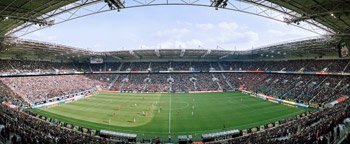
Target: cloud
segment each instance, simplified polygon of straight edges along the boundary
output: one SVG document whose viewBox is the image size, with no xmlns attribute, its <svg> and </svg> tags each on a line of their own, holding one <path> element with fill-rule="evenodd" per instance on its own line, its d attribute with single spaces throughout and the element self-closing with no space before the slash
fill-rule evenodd
<svg viewBox="0 0 350 144">
<path fill-rule="evenodd" d="M 236 44 L 251 43 L 255 42 L 259 40 L 259 34 L 252 31 L 242 32 L 237 32 L 233 31 L 231 32 L 225 32 L 221 33 L 217 40 L 217 41 L 221 43 L 232 44 Z"/>
<path fill-rule="evenodd" d="M 203 46 L 203 42 L 199 40 L 193 39 L 194 40 L 184 41 L 177 41 L 179 40 L 173 41 L 168 41 L 157 44 L 159 46 L 157 47 L 166 48 L 181 48 L 179 47 L 184 48 L 198 48 L 199 46 Z"/>
<path fill-rule="evenodd" d="M 182 28 L 172 29 L 160 31 L 159 30 L 156 34 L 157 37 L 163 38 L 166 41 L 160 42 L 153 46 L 145 46 L 143 47 L 152 48 L 197 48 L 204 45 L 208 46 L 212 48 L 218 45 L 229 48 L 236 46 L 241 49 L 247 49 L 252 47 L 256 45 L 259 40 L 259 34 L 255 32 L 250 30 L 247 26 L 241 26 L 234 22 L 224 22 L 226 21 L 214 24 L 212 23 L 207 23 L 193 24 L 194 27 Z M 206 31 L 198 31 L 198 29 Z"/>
<path fill-rule="evenodd" d="M 238 28 L 238 24 L 237 24 L 234 22 L 229 22 L 231 23 L 226 22 L 222 22 L 217 25 L 218 27 L 219 28 L 220 28 L 227 31 L 233 31 L 237 29 Z"/>
<path fill-rule="evenodd" d="M 274 35 L 275 36 L 283 36 L 287 35 L 287 33 L 282 31 L 270 29 L 271 30 L 266 31 L 269 33 Z"/>
<path fill-rule="evenodd" d="M 174 29 L 160 31 L 156 32 L 156 36 L 163 38 L 172 39 L 181 39 L 183 35 L 188 33 L 191 31 L 185 28 L 179 29 L 174 28 Z"/>
<path fill-rule="evenodd" d="M 41 37 L 45 35 L 41 32 L 39 31 L 37 31 L 32 34 L 37 37 Z"/>
<path fill-rule="evenodd" d="M 180 21 L 176 21 L 176 24 L 181 25 L 192 26 L 193 24 L 189 22 Z"/>
<path fill-rule="evenodd" d="M 33 36 L 41 40 L 46 40 L 50 41 L 56 39 L 57 37 L 53 35 L 48 35 L 42 32 L 38 31 L 37 31 L 33 33 Z"/>
<path fill-rule="evenodd" d="M 126 38 L 130 40 L 138 40 L 138 36 L 136 34 L 132 33 L 129 33 L 125 35 Z"/>
<path fill-rule="evenodd" d="M 202 46 L 205 44 L 201 41 L 196 39 L 191 39 L 193 40 L 185 41 L 176 40 L 174 41 L 168 41 L 162 42 L 152 46 L 148 46 L 144 44 L 140 46 L 142 46 L 142 48 L 149 49 L 159 48 L 166 49 L 181 48 L 179 47 L 184 48 L 199 48 L 197 47 Z"/>
<path fill-rule="evenodd" d="M 93 44 L 91 48 L 96 51 L 105 51 L 106 49 L 107 48 L 103 45 L 99 43 L 94 43 L 96 44 Z"/>
<path fill-rule="evenodd" d="M 251 31 L 247 31 L 247 27 L 245 26 L 240 26 L 234 22 L 221 22 L 217 24 L 217 26 L 219 31 L 218 35 L 214 40 L 212 39 L 210 40 L 215 42 L 218 44 L 222 44 L 237 45 L 242 44 L 247 45 L 254 45 L 259 39 L 259 34 L 255 32 Z M 245 31 L 240 31 L 241 29 Z"/>
<path fill-rule="evenodd" d="M 96 44 L 94 44 L 93 47 L 96 48 L 100 49 L 103 48 L 103 45 L 102 45 L 98 43 Z"/>
<path fill-rule="evenodd" d="M 215 26 L 213 24 L 209 23 L 205 24 L 196 24 L 196 27 L 204 30 L 209 30 L 213 28 Z"/>
<path fill-rule="evenodd" d="M 266 32 L 269 33 L 276 37 L 285 37 L 289 38 L 300 37 L 300 36 L 304 37 L 308 37 L 317 36 L 317 34 L 311 33 L 311 32 L 299 29 L 292 29 L 287 31 L 283 31 L 272 29 L 270 29 Z"/>
</svg>

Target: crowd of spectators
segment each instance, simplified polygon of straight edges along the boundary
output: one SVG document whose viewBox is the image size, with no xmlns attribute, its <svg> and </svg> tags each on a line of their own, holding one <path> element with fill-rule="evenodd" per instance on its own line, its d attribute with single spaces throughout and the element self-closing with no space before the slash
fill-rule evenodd
<svg viewBox="0 0 350 144">
<path fill-rule="evenodd" d="M 221 73 L 217 73 L 212 75 L 214 76 L 214 77 L 218 79 L 218 81 L 217 81 L 219 84 L 222 90 L 231 90 L 232 89 L 228 84 L 224 78 Z"/>
<path fill-rule="evenodd" d="M 267 94 L 308 102 L 323 104 L 337 99 L 340 97 L 349 95 L 349 78 L 341 76 L 296 75 L 282 74 L 242 73 L 217 73 L 215 74 L 201 73 L 199 74 L 143 74 L 139 75 L 129 74 L 120 74 L 117 80 L 112 86 L 112 90 L 132 91 L 143 92 L 168 92 L 172 91 L 176 92 L 195 91 L 222 90 L 230 90 L 245 85 L 246 89 Z M 129 70 L 144 71 L 150 68 L 154 71 L 165 70 L 169 68 L 173 68 L 173 70 L 195 70 L 206 71 L 212 68 L 216 70 L 270 70 L 277 71 L 281 70 L 288 71 L 346 71 L 350 71 L 349 65 L 349 61 L 345 60 L 298 60 L 282 61 L 236 62 L 136 62 L 124 62 L 123 64 L 116 62 L 115 63 L 107 62 L 100 64 L 78 63 L 65 63 L 34 61 L 6 60 L 0 60 L 0 64 L 1 72 L 6 73 L 41 72 L 74 71 L 114 71 L 120 69 L 122 71 Z M 43 99 L 90 88 L 98 84 L 105 88 L 115 79 L 117 74 L 103 74 L 99 75 L 87 75 L 88 79 L 84 76 L 61 76 L 55 77 L 51 76 L 35 77 L 2 78 L 2 87 L 1 91 L 8 93 L 11 91 L 17 96 L 17 101 L 20 96 L 25 100 L 34 100 Z M 172 78 L 174 81 L 170 83 L 167 78 Z"/>
<path fill-rule="evenodd" d="M 132 66 L 132 63 L 128 62 L 127 62 L 123 63 L 123 64 L 120 70 L 123 71 L 131 70 Z"/>
<path fill-rule="evenodd" d="M 341 97 L 350 95 L 350 77 L 326 75 L 271 74 L 259 73 L 192 73 L 190 74 L 105 74 L 71 75 L 29 77 L 12 77 L 0 78 L 0 88 L 1 100 L 20 105 L 24 102 L 28 102 L 46 99 L 62 95 L 70 94 L 93 88 L 99 85 L 106 89 L 115 78 L 116 80 L 111 90 L 142 92 L 175 92 L 198 91 L 221 90 L 231 90 L 230 83 L 233 88 L 237 88 L 243 85 L 245 89 L 285 98 L 320 104 L 325 104 Z M 231 139 L 227 143 L 301 143 L 310 142 L 323 143 L 326 141 L 332 141 L 335 135 L 332 129 L 350 114 L 350 100 L 346 100 L 332 108 L 328 108 L 299 119 L 288 120 L 280 126 L 263 131 Z M 123 63 L 121 70 L 129 70 L 144 71 L 150 68 L 154 71 L 165 70 L 172 68 L 175 70 L 197 70 L 206 71 L 213 67 L 216 70 L 221 70 L 221 66 L 225 70 L 259 70 L 310 71 L 349 72 L 350 68 L 348 68 L 349 62 L 344 60 L 325 60 L 321 61 L 293 60 L 295 61 L 261 62 L 151 62 Z M 0 118 L 0 123 L 6 125 L 1 134 L 4 138 L 9 138 L 9 133 L 14 133 L 20 136 L 20 141 L 27 143 L 35 143 L 39 142 L 58 143 L 101 143 L 106 141 L 100 138 L 83 134 L 79 132 L 70 130 L 39 120 L 35 118 L 13 110 L 5 106 L 1 105 Z M 89 64 L 87 63 L 62 63 L 27 61 L 18 61 L 0 60 L 0 72 L 5 73 L 43 72 L 66 71 L 95 71 L 116 70 L 120 67 L 120 63 Z"/>
<path fill-rule="evenodd" d="M 151 82 L 147 84 L 146 88 L 148 92 L 169 92 L 170 90 L 171 85 L 167 80 L 172 76 L 169 74 L 150 74 L 149 77 L 151 80 Z"/>
<path fill-rule="evenodd" d="M 132 71 L 147 71 L 150 65 L 150 62 L 138 62 L 136 63 L 132 63 L 131 68 Z"/>
<path fill-rule="evenodd" d="M 118 74 L 118 78 L 116 82 L 112 86 L 110 89 L 113 90 L 121 90 L 120 87 L 123 86 L 124 82 L 122 81 L 130 75 L 124 74 Z M 117 75 L 111 74 L 115 76 Z"/>
<path fill-rule="evenodd" d="M 322 72 L 320 71 L 327 72 L 350 72 L 350 68 L 348 66 L 350 61 L 346 60 L 290 60 L 288 61 L 270 61 L 248 62 L 220 62 L 220 63 L 224 70 L 243 70 L 264 71 L 305 71 Z"/>
<path fill-rule="evenodd" d="M 256 143 L 260 144 L 279 143 L 334 143 L 336 138 L 339 139 L 339 129 L 338 125 L 343 123 L 345 119 L 350 116 L 350 98 L 330 108 L 326 108 L 321 110 L 299 118 L 298 117 L 282 120 L 279 126 L 274 127 L 261 131 L 225 140 L 210 142 L 213 143 Z M 62 127 L 57 123 L 47 122 L 4 105 L 0 105 L 0 124 L 4 124 L 0 136 L 6 140 L 4 141 L 10 140 L 14 143 L 28 143 L 32 144 L 39 143 L 113 143 L 110 140 L 73 130 Z M 347 137 L 344 141 L 349 141 Z"/>
<path fill-rule="evenodd" d="M 24 103 L 24 101 L 23 97 L 22 97 L 14 92 L 9 86 L 5 84 L 1 81 L 0 82 L 0 102 L 3 101 L 5 101 L 11 103 L 15 105 L 20 105 L 23 101 Z"/>
<path fill-rule="evenodd" d="M 118 76 L 120 75 L 117 74 L 88 74 L 84 76 L 88 77 L 90 79 L 95 80 L 100 82 L 100 86 L 104 89 L 108 89 L 109 84 L 111 84 L 114 79 Z"/>
<path fill-rule="evenodd" d="M 219 73 L 214 74 L 206 73 L 199 73 L 195 74 L 101 74 L 79 75 L 46 76 L 34 77 L 12 77 L 0 79 L 0 90 L 2 94 L 2 98 L 8 98 L 9 94 L 16 101 L 24 101 L 28 102 L 48 99 L 53 97 L 70 94 L 93 88 L 98 85 L 105 89 L 112 83 L 111 90 L 129 91 L 138 92 L 175 92 L 198 91 L 223 90 L 229 90 L 236 89 L 243 85 L 245 89 L 263 93 L 273 96 L 277 96 L 291 99 L 320 104 L 325 104 L 341 97 L 350 95 L 350 78 L 341 76 L 306 75 L 284 74 L 245 73 L 227 73 L 223 74 Z M 169 78 L 174 81 L 168 81 Z M 111 82 L 116 79 L 114 83 Z"/>
<path fill-rule="evenodd" d="M 216 80 L 212 80 L 214 75 L 210 74 L 202 73 L 204 74 L 120 74 L 119 78 L 112 87 L 112 90 L 130 91 L 137 92 L 179 92 L 198 91 L 221 90 L 225 89 L 228 90 L 232 89 L 229 86 L 220 74 L 216 74 Z M 101 80 L 101 78 L 96 77 L 95 79 Z M 221 87 L 220 89 L 219 84 Z"/>
<path fill-rule="evenodd" d="M 0 73 L 8 73 L 12 74 L 19 73 L 34 73 L 55 72 L 68 72 L 81 71 L 85 72 L 98 71 L 116 71 L 119 67 L 120 63 L 116 62 L 108 62 L 101 64 L 78 63 L 71 63 L 51 62 L 43 61 L 11 60 L 0 60 Z"/>
<path fill-rule="evenodd" d="M 350 78 L 341 76 L 298 75 L 292 74 L 275 74 L 253 73 L 227 73 L 223 74 L 219 73 L 215 74 L 202 73 L 198 74 L 134 74 L 130 75 L 122 74 L 116 83 L 113 90 L 125 90 L 139 92 L 168 92 L 172 91 L 176 92 L 197 91 L 222 90 L 231 90 L 235 88 L 238 88 L 244 84 L 245 89 L 263 93 L 274 96 L 278 96 L 290 99 L 298 100 L 320 104 L 324 104 L 335 100 L 341 97 L 350 95 L 349 84 Z M 174 80 L 171 84 L 166 80 L 171 77 Z M 124 79 L 127 75 L 129 81 L 125 82 Z M 145 81 L 146 78 L 150 79 L 149 81 Z M 231 84 L 232 88 L 228 85 Z"/>
<path fill-rule="evenodd" d="M 296 100 L 300 100 L 304 102 L 310 102 L 320 104 L 324 104 L 335 100 L 341 97 L 345 96 L 349 96 L 350 92 L 349 85 L 350 78 L 341 76 L 329 76 L 307 75 L 281 74 L 245 73 L 226 73 L 225 75 L 226 77 L 234 87 L 238 87 L 244 84 L 246 89 L 267 94 L 267 95 L 278 96 L 282 97 Z"/>
<path fill-rule="evenodd" d="M 150 68 L 151 66 L 151 70 L 154 71 L 167 71 L 170 66 L 169 62 L 152 62 Z"/>
<path fill-rule="evenodd" d="M 211 62 L 191 62 L 191 67 L 196 71 L 209 71 L 211 67 Z"/>
<path fill-rule="evenodd" d="M 344 119 L 349 118 L 350 114 L 350 99 L 347 99 L 331 108 L 327 108 L 311 114 L 304 117 L 298 118 L 292 118 L 285 121 L 279 126 L 267 129 L 263 131 L 257 132 L 227 140 L 223 141 L 213 142 L 211 143 L 252 143 L 263 144 L 288 143 L 292 144 L 301 143 L 312 143 L 321 144 L 334 143 L 335 138 L 339 138 L 339 130 L 335 131 L 334 128 L 340 128 L 336 126 L 343 123 Z"/>
<path fill-rule="evenodd" d="M 174 79 L 174 83 L 172 85 L 172 89 L 176 92 L 182 92 L 194 90 L 195 89 L 191 89 L 191 87 L 194 88 L 195 86 L 194 87 L 194 82 L 190 81 L 191 75 L 187 74 L 173 74 L 170 76 Z"/>
<path fill-rule="evenodd" d="M 0 124 L 4 125 L 4 129 L 3 127 L 0 135 L 7 141 L 11 140 L 13 144 L 19 143 L 26 144 L 56 143 L 68 144 L 71 143 L 84 143 L 88 144 L 103 143 L 111 143 L 109 140 L 87 134 L 82 133 L 82 132 L 69 129 L 62 127 L 57 123 L 55 124 L 44 121 L 32 116 L 28 115 L 27 114 L 8 107 L 9 106 L 1 105 L 0 108 Z"/>
<path fill-rule="evenodd" d="M 205 73 L 203 74 L 194 74 L 194 77 L 197 78 L 196 85 L 198 90 L 201 91 L 207 91 L 216 90 L 220 90 L 220 88 L 216 82 L 217 81 L 213 81 L 213 76 L 211 74 L 207 74 Z"/>
<path fill-rule="evenodd" d="M 174 71 L 189 71 L 191 66 L 190 62 L 186 61 L 182 62 L 172 62 L 170 63 L 171 65 L 171 69 L 172 67 Z"/>
<path fill-rule="evenodd" d="M 248 70 L 261 71 L 265 70 L 270 71 L 299 71 L 334 72 L 350 72 L 349 61 L 347 60 L 291 60 L 287 61 L 243 61 L 221 62 L 193 62 L 189 61 L 175 62 L 124 62 L 120 70 L 123 71 L 129 70 L 138 71 L 145 71 L 150 68 L 154 71 L 165 71 L 171 68 L 176 71 L 187 71 L 193 68 L 192 70 L 208 71 L 210 68 L 214 68 L 216 70 L 221 70 L 221 66 L 223 70 Z M 72 62 L 68 63 L 60 62 L 34 61 L 26 60 L 0 60 L 0 73 L 23 73 L 56 72 L 63 72 L 82 71 L 86 72 L 97 71 L 116 71 L 122 63 L 116 62 L 106 62 L 102 64 L 92 64 L 85 62 L 80 63 L 76 62 Z"/>
<path fill-rule="evenodd" d="M 31 100 L 32 101 L 43 100 L 58 96 L 70 94 L 79 92 L 85 90 L 91 89 L 97 86 L 97 85 L 101 85 L 105 86 L 108 84 L 103 82 L 95 80 L 90 79 L 82 75 L 62 75 L 60 76 L 51 76 L 29 77 L 19 77 L 1 78 L 0 81 L 13 91 L 16 95 L 20 95 L 25 101 L 26 99 L 29 104 Z"/>
<path fill-rule="evenodd" d="M 133 91 L 138 92 L 143 92 L 145 91 L 145 87 L 146 83 L 145 79 L 148 78 L 148 74 L 132 74 L 134 75 L 129 75 L 129 80 L 126 82 L 124 84 L 122 88 L 123 91 L 131 91 L 129 90 Z"/>
</svg>

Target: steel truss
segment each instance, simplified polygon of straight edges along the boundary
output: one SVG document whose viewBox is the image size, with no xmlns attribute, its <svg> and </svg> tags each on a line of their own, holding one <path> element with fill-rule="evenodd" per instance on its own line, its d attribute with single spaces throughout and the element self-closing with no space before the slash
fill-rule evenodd
<svg viewBox="0 0 350 144">
<path fill-rule="evenodd" d="M 209 0 L 129 0 L 125 1 L 125 8 L 121 8 L 120 11 L 124 9 L 143 7 L 150 6 L 175 5 L 202 6 L 203 7 L 213 7 L 213 10 L 218 9 L 223 9 L 250 14 L 267 18 L 277 21 L 289 24 L 320 35 L 335 34 L 334 31 L 313 20 L 308 20 L 302 21 L 298 24 L 287 22 L 286 18 L 300 17 L 300 14 L 293 11 L 272 3 L 264 0 L 231 0 L 227 1 L 227 5 L 224 7 L 219 7 L 211 6 L 213 1 Z M 102 0 L 80 0 L 40 16 L 40 18 L 49 21 L 54 21 L 53 25 L 59 24 L 65 22 L 76 19 L 95 14 L 111 11 L 107 4 Z M 6 33 L 6 35 L 21 37 L 39 30 L 49 27 L 50 26 L 44 26 L 40 27 L 30 22 L 28 22 Z M 119 11 L 118 9 L 113 11 Z"/>
</svg>

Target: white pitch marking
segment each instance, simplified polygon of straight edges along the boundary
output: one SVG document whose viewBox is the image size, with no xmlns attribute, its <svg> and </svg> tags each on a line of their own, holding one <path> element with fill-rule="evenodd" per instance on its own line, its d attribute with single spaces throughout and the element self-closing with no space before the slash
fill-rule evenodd
<svg viewBox="0 0 350 144">
<path fill-rule="evenodd" d="M 169 109 L 169 133 L 170 135 L 171 125 L 171 93 L 170 96 L 170 101 L 169 106 L 170 104 Z"/>
</svg>

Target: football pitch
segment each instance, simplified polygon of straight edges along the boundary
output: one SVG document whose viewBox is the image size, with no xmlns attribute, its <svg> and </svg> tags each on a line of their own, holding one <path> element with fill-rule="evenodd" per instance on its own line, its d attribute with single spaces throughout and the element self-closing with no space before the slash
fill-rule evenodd
<svg viewBox="0 0 350 144">
<path fill-rule="evenodd" d="M 31 110 L 41 115 L 76 125 L 93 129 L 99 130 L 103 129 L 112 131 L 137 134 L 141 137 L 154 136 L 168 137 L 168 135 L 177 139 L 177 135 L 192 135 L 200 138 L 201 134 L 225 131 L 235 129 L 243 129 L 255 127 L 272 122 L 294 116 L 310 109 L 300 107 L 296 108 L 274 103 L 239 92 L 207 93 L 187 94 L 141 94 L 100 92 L 99 94 L 91 97 L 49 108 L 33 109 Z"/>
</svg>

